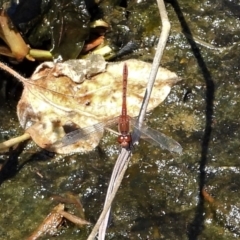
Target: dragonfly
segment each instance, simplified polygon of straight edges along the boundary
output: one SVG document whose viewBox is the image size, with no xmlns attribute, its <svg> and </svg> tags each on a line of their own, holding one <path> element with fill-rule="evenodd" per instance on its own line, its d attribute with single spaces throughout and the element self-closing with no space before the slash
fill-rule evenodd
<svg viewBox="0 0 240 240">
<path fill-rule="evenodd" d="M 120 135 L 119 133 L 118 139 L 118 143 L 124 148 L 129 148 L 132 141 L 132 138 L 130 132 L 130 116 L 127 115 L 127 103 L 126 99 L 127 91 L 127 85 L 128 69 L 126 63 L 124 63 L 123 72 L 123 87 L 122 106 L 122 113 L 119 117 L 118 124 L 118 128 Z"/>
<path fill-rule="evenodd" d="M 124 148 L 129 148 L 132 141 L 130 130 L 130 125 L 138 131 L 142 138 L 147 141 L 154 145 L 170 151 L 171 152 L 175 152 L 181 155 L 182 151 L 182 147 L 178 142 L 162 133 L 149 127 L 145 123 L 140 127 L 137 125 L 137 120 L 127 115 L 127 85 L 128 69 L 126 64 L 124 64 L 123 69 L 123 88 L 122 111 L 121 115 L 105 122 L 101 122 L 89 127 L 83 128 L 78 128 L 70 132 L 66 133 L 64 137 L 61 139 L 61 143 L 62 147 L 73 144 L 77 142 L 81 139 L 82 140 L 88 139 L 91 134 L 103 133 L 105 129 L 109 129 L 108 127 L 118 122 L 118 129 L 119 131 L 117 140 L 120 145 Z"/>
</svg>

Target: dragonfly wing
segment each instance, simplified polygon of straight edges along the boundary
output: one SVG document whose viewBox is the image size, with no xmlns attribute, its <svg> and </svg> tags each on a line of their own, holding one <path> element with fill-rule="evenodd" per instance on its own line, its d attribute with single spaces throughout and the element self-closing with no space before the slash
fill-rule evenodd
<svg viewBox="0 0 240 240">
<path fill-rule="evenodd" d="M 79 128 L 66 134 L 62 139 L 61 142 L 62 142 L 62 146 L 65 146 L 73 144 L 79 141 L 80 140 L 87 140 L 93 136 L 90 135 L 102 136 L 104 131 L 104 127 L 103 124 L 95 124 L 95 125 L 88 127 L 81 129 L 83 128 Z"/>
<path fill-rule="evenodd" d="M 175 152 L 181 154 L 182 152 L 182 148 L 180 144 L 178 142 L 162 133 L 147 126 L 145 124 L 140 128 L 135 124 L 136 120 L 134 120 L 133 123 L 134 128 L 136 128 L 138 132 L 140 132 L 142 138 L 147 141 L 156 146 L 160 146 L 162 149 L 166 149 L 172 152 Z"/>
<path fill-rule="evenodd" d="M 97 139 L 99 138 L 100 140 L 104 132 L 105 127 L 110 126 L 117 122 L 118 118 L 117 117 L 110 120 L 103 122 L 98 123 L 88 127 L 82 128 L 78 128 L 65 134 L 63 138 L 59 141 L 57 142 L 58 144 L 60 143 L 62 147 L 63 147 L 74 144 L 80 141 L 85 141 L 89 140 L 93 138 Z"/>
</svg>

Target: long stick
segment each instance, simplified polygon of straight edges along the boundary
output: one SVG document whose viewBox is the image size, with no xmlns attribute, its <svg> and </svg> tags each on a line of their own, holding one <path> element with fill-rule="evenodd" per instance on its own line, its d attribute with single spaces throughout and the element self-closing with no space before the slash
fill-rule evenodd
<svg viewBox="0 0 240 240">
<path fill-rule="evenodd" d="M 132 150 L 127 151 L 123 148 L 116 162 L 110 182 L 108 189 L 108 193 L 106 197 L 104 208 L 97 222 L 89 236 L 87 240 L 93 240 L 97 234 L 99 228 L 102 223 L 101 232 L 99 230 L 99 240 L 105 239 L 105 233 L 109 215 L 110 207 L 120 185 L 123 178 L 129 162 Z M 159 66 L 166 44 L 169 35 L 170 29 L 170 23 L 168 19 L 166 9 L 163 0 L 157 0 L 159 10 L 162 23 L 162 29 L 157 47 L 156 53 L 153 61 L 152 68 L 150 73 L 145 95 L 138 119 L 139 123 L 139 126 L 141 126 L 145 117 L 146 113 L 147 107 L 150 97 L 157 73 Z M 140 136 L 138 132 L 134 131 L 133 134 L 133 141 L 136 142 L 138 141 Z"/>
<path fill-rule="evenodd" d="M 156 77 L 160 63 L 166 44 L 169 34 L 171 26 L 168 18 L 167 13 L 164 2 L 163 0 L 157 0 L 157 2 L 159 10 L 162 23 L 162 29 L 157 47 L 153 62 L 146 89 L 144 98 L 138 118 L 138 126 L 141 127 L 143 123 L 146 114 L 147 108 L 150 98 L 153 87 Z M 139 131 L 135 129 L 132 135 L 133 135 L 133 143 L 139 141 L 140 136 Z"/>
<path fill-rule="evenodd" d="M 98 220 L 89 236 L 87 240 L 93 240 L 97 234 L 98 231 L 100 227 L 103 223 L 108 221 L 108 217 L 105 216 L 109 216 L 109 213 L 111 205 L 120 186 L 125 173 L 127 169 L 129 158 L 130 160 L 130 151 L 125 150 L 127 149 L 122 148 L 122 150 L 118 158 L 114 168 L 113 173 L 114 173 L 111 178 L 110 182 L 114 182 L 113 184 L 109 184 L 110 194 L 106 196 L 106 198 L 104 208 L 101 214 L 100 215 Z M 104 236 L 100 236 L 100 234 L 98 239 L 104 239 L 105 235 L 106 223 L 103 225 L 104 229 Z M 119 171 L 115 172 L 114 170 L 116 170 L 117 166 L 117 164 L 119 168 L 119 163 L 123 163 L 119 169 Z M 127 162 L 124 162 L 123 159 L 126 159 Z M 114 179 L 113 175 L 116 175 Z"/>
</svg>

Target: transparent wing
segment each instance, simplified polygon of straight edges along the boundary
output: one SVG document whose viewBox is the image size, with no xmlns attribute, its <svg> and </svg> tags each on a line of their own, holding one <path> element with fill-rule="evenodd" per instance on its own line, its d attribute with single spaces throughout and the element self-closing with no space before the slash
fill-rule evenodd
<svg viewBox="0 0 240 240">
<path fill-rule="evenodd" d="M 98 134 L 96 133 L 102 134 L 104 130 L 104 125 L 99 123 L 100 124 L 96 124 L 90 127 L 84 128 L 83 129 L 79 128 L 73 131 L 68 133 L 62 138 L 61 143 L 62 141 L 62 146 L 65 146 L 73 144 L 79 141 L 80 140 L 87 140 L 90 136 L 92 134 Z"/>
<path fill-rule="evenodd" d="M 138 125 L 136 124 L 137 120 L 131 119 L 131 125 L 140 133 L 141 137 L 142 138 L 147 141 L 156 146 L 160 146 L 162 149 L 166 149 L 172 152 L 175 152 L 181 154 L 182 152 L 182 148 L 180 144 L 178 142 L 162 133 L 149 127 L 145 124 L 139 129 Z"/>
<path fill-rule="evenodd" d="M 104 128 L 112 125 L 117 122 L 118 118 L 119 117 L 112 119 L 105 122 L 101 122 L 91 126 L 84 128 L 79 128 L 66 134 L 61 140 L 61 144 L 63 147 L 69 145 L 73 144 L 79 141 L 80 140 L 87 140 L 89 139 L 91 135 L 98 135 L 96 134 L 102 135 L 104 131 Z"/>
<path fill-rule="evenodd" d="M 149 127 L 145 124 L 140 128 L 137 125 L 137 120 L 131 118 L 131 124 L 133 128 L 134 128 L 138 130 L 142 138 L 147 141 L 154 145 L 159 147 L 159 146 L 164 149 L 181 154 L 182 152 L 182 148 L 180 144 L 174 140 L 162 133 Z M 65 136 L 59 141 L 56 143 L 61 143 L 62 147 L 70 145 L 75 143 L 79 141 L 80 140 L 87 140 L 93 135 L 102 135 L 106 126 L 107 128 L 117 122 L 119 117 L 116 117 L 116 118 L 103 122 L 84 128 L 79 128 L 75 130 L 65 134 Z"/>
</svg>

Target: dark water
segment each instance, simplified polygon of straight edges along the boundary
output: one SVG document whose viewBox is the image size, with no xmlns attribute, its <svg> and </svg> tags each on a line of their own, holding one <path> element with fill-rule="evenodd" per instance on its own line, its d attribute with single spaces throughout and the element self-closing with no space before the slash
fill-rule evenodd
<svg viewBox="0 0 240 240">
<path fill-rule="evenodd" d="M 236 10 L 239 6 L 238 1 L 185 1 L 168 1 L 167 5 L 168 15 L 172 25 L 172 29 L 162 63 L 163 66 L 178 73 L 182 80 L 178 85 L 174 87 L 165 102 L 148 115 L 147 121 L 150 126 L 163 132 L 181 143 L 184 150 L 181 156 L 167 152 L 143 142 L 135 149 L 128 171 L 116 198 L 112 210 L 111 220 L 106 239 L 239 239 L 240 233 L 239 174 L 240 170 L 239 129 L 239 110 L 240 106 L 239 85 L 240 16 Z M 119 150 L 115 138 L 107 133 L 99 147 L 91 153 L 71 156 L 55 156 L 39 149 L 31 142 L 9 155 L 2 154 L 0 158 L 1 162 L 9 158 L 9 166 L 1 175 L 0 202 L 0 239 L 24 239 L 35 229 L 58 202 L 52 200 L 53 195 L 65 197 L 67 192 L 71 192 L 80 198 L 85 210 L 85 218 L 94 224 L 101 212 L 109 179 Z M 153 57 L 155 43 L 160 32 L 155 20 L 151 20 L 151 16 L 156 17 L 148 13 L 148 18 L 143 15 L 137 20 L 149 26 L 140 39 L 150 47 L 137 50 L 132 55 L 148 60 Z M 12 137 L 21 134 L 14 107 L 14 102 L 1 104 L 1 138 Z M 54 239 L 86 239 L 92 227 L 79 228 L 70 223 L 59 231 L 59 235 Z M 131 26 L 136 16 L 140 16 L 137 8 L 129 3 Z M 198 193 L 203 189 L 215 199 L 211 204 Z M 77 214 L 77 208 L 72 204 L 66 204 L 68 211 Z M 193 41 L 191 35 L 204 42 L 208 43 L 203 46 Z M 147 1 L 138 4 L 140 12 L 142 6 L 146 7 Z M 151 5 L 148 10 L 157 11 L 156 5 Z M 47 236 L 41 239 L 52 239 Z M 149 42 L 153 43 L 151 48 Z"/>
</svg>

